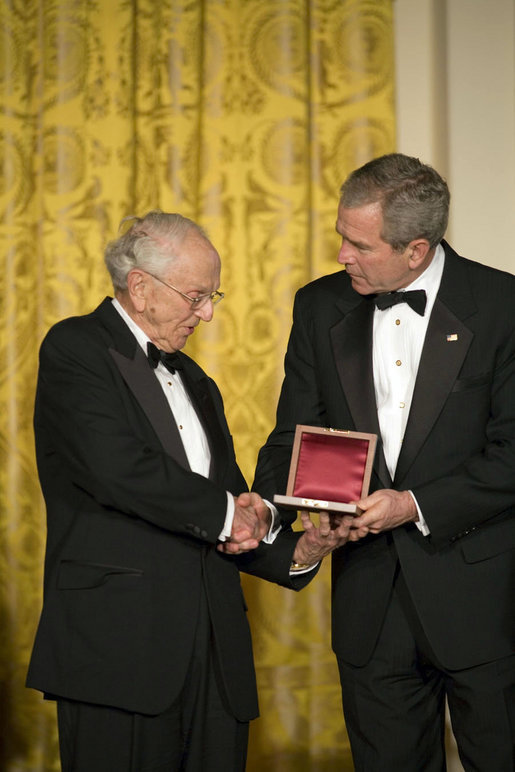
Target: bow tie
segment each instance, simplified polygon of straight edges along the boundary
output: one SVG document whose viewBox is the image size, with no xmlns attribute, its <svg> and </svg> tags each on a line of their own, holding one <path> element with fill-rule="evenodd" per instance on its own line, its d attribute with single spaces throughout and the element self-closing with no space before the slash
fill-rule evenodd
<svg viewBox="0 0 515 772">
<path fill-rule="evenodd" d="M 423 317 L 426 305 L 426 294 L 425 290 L 412 290 L 410 291 L 396 291 L 377 295 L 374 300 L 376 307 L 381 310 L 387 309 L 397 304 L 405 302 L 417 313 Z"/>
<path fill-rule="evenodd" d="M 147 355 L 150 366 L 155 369 L 160 362 L 173 374 L 178 369 L 182 369 L 182 364 L 177 352 L 169 353 L 161 350 L 151 342 L 147 342 Z"/>
</svg>

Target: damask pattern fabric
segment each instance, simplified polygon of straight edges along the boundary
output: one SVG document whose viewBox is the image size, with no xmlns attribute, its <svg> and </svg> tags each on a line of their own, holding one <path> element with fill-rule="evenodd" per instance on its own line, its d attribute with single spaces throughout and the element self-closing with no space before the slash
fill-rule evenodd
<svg viewBox="0 0 515 772">
<path fill-rule="evenodd" d="M 0 5 L 0 250 L 1 257 L 0 426 L 0 720 L 0 767 L 8 771 L 58 770 L 54 707 L 22 687 L 41 602 L 44 513 L 35 469 L 32 418 L 38 347 L 45 332 L 57 319 L 91 310 L 111 289 L 102 259 L 104 244 L 116 234 L 120 218 L 155 208 L 184 213 L 204 226 L 223 257 L 222 288 L 226 295 L 213 324 L 197 331 L 187 348 L 220 384 L 240 464 L 251 483 L 258 449 L 272 428 L 295 290 L 312 278 L 336 270 L 337 239 L 334 226 L 339 185 L 350 171 L 372 157 L 394 150 L 392 0 L 139 0 L 10 0 Z M 296 772 L 352 768 L 341 712 L 337 670 L 329 642 L 329 577 L 326 565 L 313 584 L 299 595 L 245 578 L 254 638 L 262 717 L 252 725 L 248 769 Z"/>
</svg>

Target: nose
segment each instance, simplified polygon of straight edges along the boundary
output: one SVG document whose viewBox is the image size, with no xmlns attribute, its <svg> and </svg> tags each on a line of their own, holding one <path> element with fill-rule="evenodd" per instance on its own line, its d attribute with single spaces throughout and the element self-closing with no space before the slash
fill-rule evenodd
<svg viewBox="0 0 515 772">
<path fill-rule="evenodd" d="M 337 261 L 340 264 L 344 265 L 348 264 L 352 264 L 355 260 L 353 253 L 353 248 L 351 244 L 347 241 L 343 240 L 338 254 Z"/>
<path fill-rule="evenodd" d="M 209 322 L 213 317 L 214 309 L 213 302 L 209 298 L 200 308 L 196 308 L 194 311 L 195 316 L 204 321 Z"/>
</svg>

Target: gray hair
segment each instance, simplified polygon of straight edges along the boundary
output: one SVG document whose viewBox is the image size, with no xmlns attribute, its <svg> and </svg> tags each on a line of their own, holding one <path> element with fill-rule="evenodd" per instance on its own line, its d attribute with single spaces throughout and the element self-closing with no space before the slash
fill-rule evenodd
<svg viewBox="0 0 515 772">
<path fill-rule="evenodd" d="M 380 203 L 383 217 L 383 227 L 381 236 L 395 251 L 402 251 L 413 240 L 419 238 L 427 239 L 432 249 L 441 241 L 447 226 L 449 209 L 450 195 L 446 182 L 431 166 L 421 163 L 420 159 L 396 153 L 384 155 L 369 162 L 351 173 L 340 189 L 340 204 L 347 208 L 353 208 L 373 203 Z"/>
<path fill-rule="evenodd" d="M 138 267 L 151 273 L 159 275 L 167 265 L 176 258 L 175 249 L 179 246 L 190 231 L 194 231 L 204 239 L 209 240 L 203 229 L 191 220 L 177 213 L 165 213 L 159 210 L 153 210 L 141 217 L 130 216 L 123 219 L 120 224 L 121 229 L 126 222 L 133 221 L 129 228 L 120 236 L 107 244 L 104 256 L 105 263 L 111 277 L 114 289 L 121 291 L 127 290 L 127 276 L 131 270 Z"/>
</svg>

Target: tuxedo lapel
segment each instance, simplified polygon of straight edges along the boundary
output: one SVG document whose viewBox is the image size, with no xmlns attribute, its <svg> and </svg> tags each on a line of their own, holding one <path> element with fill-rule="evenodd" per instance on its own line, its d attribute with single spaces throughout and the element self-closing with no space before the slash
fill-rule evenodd
<svg viewBox="0 0 515 772">
<path fill-rule="evenodd" d="M 161 387 L 141 347 L 137 345 L 134 359 L 127 358 L 111 347 L 109 351 L 126 382 L 146 415 L 158 437 L 166 453 L 176 460 L 183 468 L 190 469 L 189 464 L 175 419 Z"/>
<path fill-rule="evenodd" d="M 120 315 L 113 306 L 110 298 L 106 298 L 94 313 L 109 332 L 112 343 L 108 348 L 109 352 L 122 376 L 151 424 L 166 453 L 176 460 L 183 467 L 189 470 L 189 462 L 172 412 L 161 387 L 142 349 Z"/>
<path fill-rule="evenodd" d="M 125 380 L 146 414 L 167 453 L 185 468 L 189 468 L 189 464 L 179 431 L 171 409 L 141 347 L 138 345 L 133 359 L 128 358 L 111 348 L 110 352 Z M 211 452 L 210 479 L 215 479 L 221 476 L 227 456 L 222 430 L 208 386 L 207 376 L 196 377 L 191 367 L 189 358 L 178 352 L 183 365 L 180 376 L 206 434 Z"/>
<path fill-rule="evenodd" d="M 337 371 L 354 423 L 362 431 L 377 434 L 379 440 L 374 467 L 384 487 L 390 487 L 391 481 L 384 457 L 378 420 L 373 377 L 372 350 L 372 340 L 374 305 L 369 299 L 362 299 L 357 296 L 358 303 L 354 307 L 350 304 L 340 306 L 345 313 L 344 317 L 331 328 L 330 333 Z M 346 427 L 332 427 L 345 429 Z"/>
<path fill-rule="evenodd" d="M 214 480 L 221 479 L 227 458 L 227 449 L 223 434 L 223 429 L 218 418 L 213 400 L 208 385 L 208 378 L 203 373 L 200 378 L 195 376 L 189 364 L 189 359 L 183 356 L 184 368 L 181 375 L 189 394 L 198 416 L 206 432 L 211 452 L 210 479 Z"/>
<path fill-rule="evenodd" d="M 417 374 L 410 413 L 395 475 L 395 485 L 400 485 L 427 436 L 437 419 L 460 371 L 474 335 L 462 320 L 475 312 L 475 304 L 472 299 L 465 274 L 461 270 L 460 258 L 444 243 L 446 254 L 446 263 L 440 289 L 431 314 Z"/>
</svg>

